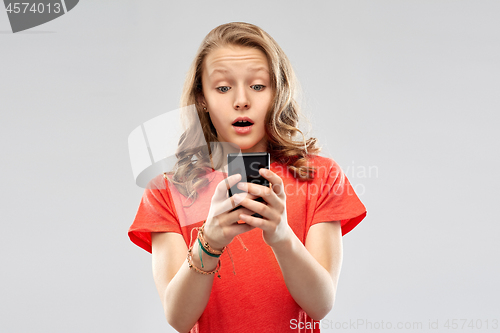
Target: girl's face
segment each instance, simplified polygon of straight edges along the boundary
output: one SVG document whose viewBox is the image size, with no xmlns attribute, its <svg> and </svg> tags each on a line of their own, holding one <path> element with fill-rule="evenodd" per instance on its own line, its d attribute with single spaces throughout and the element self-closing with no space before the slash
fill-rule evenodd
<svg viewBox="0 0 500 333">
<path fill-rule="evenodd" d="M 202 84 L 204 97 L 201 102 L 206 108 L 212 122 L 217 131 L 219 142 L 229 142 L 239 146 L 242 152 L 260 152 L 267 151 L 267 139 L 264 120 L 271 103 L 273 94 L 270 84 L 269 66 L 266 56 L 261 50 L 238 46 L 216 48 L 206 56 L 202 74 Z M 243 127 L 233 125 L 238 117 L 245 117 L 254 125 Z"/>
</svg>

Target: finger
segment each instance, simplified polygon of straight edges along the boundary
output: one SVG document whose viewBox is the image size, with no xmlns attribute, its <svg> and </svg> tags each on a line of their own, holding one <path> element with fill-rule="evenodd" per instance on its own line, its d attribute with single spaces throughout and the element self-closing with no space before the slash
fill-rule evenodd
<svg viewBox="0 0 500 333">
<path fill-rule="evenodd" d="M 234 225 L 238 225 L 240 211 L 246 214 L 255 214 L 255 212 L 249 210 L 243 207 L 240 208 L 230 213 L 224 212 L 220 214 L 215 213 L 217 221 L 211 229 L 213 233 L 214 232 L 224 239 L 228 241 L 237 235 L 254 228 L 231 229 L 230 227 Z M 219 241 L 223 244 L 227 244 L 227 242 Z M 228 228 L 232 230 L 231 232 L 227 232 Z M 224 231 L 221 230 L 224 229 Z"/>
<path fill-rule="evenodd" d="M 240 189 L 248 193 L 264 199 L 266 203 L 272 206 L 278 206 L 281 200 L 276 193 L 269 188 L 258 184 L 248 183 L 240 183 L 236 186 Z"/>
<path fill-rule="evenodd" d="M 253 212 L 250 215 L 257 213 L 261 215 L 264 219 L 272 219 L 272 211 L 271 207 L 268 206 L 268 204 L 259 202 L 254 200 L 243 199 L 240 204 L 242 206 L 251 211 Z M 244 214 L 246 213 L 241 212 Z M 240 219 L 239 216 L 238 219 Z"/>
<path fill-rule="evenodd" d="M 245 222 L 245 224 L 252 226 L 254 228 L 259 228 L 265 231 L 267 220 L 261 218 L 250 216 L 252 215 L 245 215 L 247 214 L 240 216 L 240 219 Z"/>
<path fill-rule="evenodd" d="M 269 169 L 261 168 L 258 172 L 271 183 L 271 188 L 273 192 L 277 194 L 277 196 L 282 197 L 282 194 L 284 197 L 284 189 L 283 180 L 277 174 L 270 170 Z"/>
<path fill-rule="evenodd" d="M 240 214 L 251 215 L 255 214 L 255 212 L 248 209 L 242 206 L 243 207 L 239 208 L 232 212 L 228 213 L 228 217 L 230 221 L 232 221 L 237 224 L 237 223 L 240 219 L 241 221 Z"/>
<path fill-rule="evenodd" d="M 236 237 L 238 235 L 243 233 L 254 229 L 255 227 L 249 224 L 244 223 L 238 224 L 240 223 L 236 223 L 232 224 L 227 227 L 228 233 L 232 238 Z"/>
<path fill-rule="evenodd" d="M 242 179 L 240 174 L 234 174 L 220 181 L 216 188 L 213 198 L 217 201 L 223 201 L 227 196 L 227 191 Z"/>
<path fill-rule="evenodd" d="M 242 200 L 246 198 L 252 200 L 257 198 L 257 196 L 247 193 L 238 193 L 228 198 L 222 203 L 221 208 L 221 212 L 226 212 L 236 207 L 240 204 Z"/>
<path fill-rule="evenodd" d="M 230 211 L 239 206 L 243 208 L 240 204 L 243 199 L 247 198 L 251 200 L 258 198 L 256 196 L 246 193 L 238 193 L 229 198 L 225 198 L 224 201 L 218 203 L 213 206 L 214 208 L 213 215 L 217 216 L 226 213 L 231 213 Z"/>
</svg>

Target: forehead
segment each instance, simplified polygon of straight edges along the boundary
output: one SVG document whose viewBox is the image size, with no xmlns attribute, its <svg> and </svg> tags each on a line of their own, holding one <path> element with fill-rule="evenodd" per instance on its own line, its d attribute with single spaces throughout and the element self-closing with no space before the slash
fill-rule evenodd
<svg viewBox="0 0 500 333">
<path fill-rule="evenodd" d="M 267 59 L 265 55 L 261 50 L 253 48 L 237 46 L 229 46 L 227 47 L 221 47 L 213 50 L 206 56 L 204 70 L 208 75 L 210 77 L 219 74 L 223 74 L 235 70 L 239 70 L 243 69 L 251 73 L 260 72 L 266 74 L 270 73 Z"/>
</svg>

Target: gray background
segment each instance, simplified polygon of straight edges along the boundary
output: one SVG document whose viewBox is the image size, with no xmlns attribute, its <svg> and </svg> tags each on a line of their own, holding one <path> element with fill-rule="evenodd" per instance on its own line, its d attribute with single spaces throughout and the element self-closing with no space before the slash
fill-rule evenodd
<svg viewBox="0 0 500 333">
<path fill-rule="evenodd" d="M 151 255 L 128 241 L 127 230 L 134 218 L 143 190 L 134 184 L 127 148 L 128 134 L 141 123 L 177 107 L 185 74 L 203 37 L 217 25 L 235 20 L 255 23 L 272 35 L 289 56 L 304 90 L 303 107 L 312 124 L 308 134 L 317 137 L 324 148 L 322 155 L 332 157 L 342 166 L 368 211 L 366 219 L 344 238 L 344 259 L 336 303 L 325 325 L 365 320 L 375 323 L 422 322 L 424 328 L 437 319 L 442 330 L 446 319 L 482 321 L 483 326 L 499 318 L 498 279 L 499 221 L 494 206 L 498 200 L 498 139 L 500 75 L 500 1 L 370 1 L 314 2 L 296 1 L 194 2 L 138 1 L 84 1 L 63 17 L 24 32 L 12 35 L 5 10 L 0 10 L 1 209 L 0 254 L 0 332 L 170 332 L 152 278 Z M 352 327 L 343 331 L 364 331 L 365 326 Z"/>
</svg>

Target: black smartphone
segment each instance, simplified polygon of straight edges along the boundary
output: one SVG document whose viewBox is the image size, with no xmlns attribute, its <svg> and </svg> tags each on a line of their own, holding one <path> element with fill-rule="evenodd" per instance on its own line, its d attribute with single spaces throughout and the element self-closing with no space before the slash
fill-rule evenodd
<svg viewBox="0 0 500 333">
<path fill-rule="evenodd" d="M 268 187 L 270 185 L 268 180 L 260 175 L 259 170 L 262 168 L 270 169 L 270 154 L 267 152 L 255 152 L 253 153 L 233 153 L 227 154 L 228 177 L 235 174 L 241 174 L 242 178 L 239 182 L 244 182 L 253 183 Z M 230 197 L 235 194 L 245 192 L 242 190 L 238 189 L 236 184 L 228 190 Z M 260 202 L 266 203 L 263 198 L 260 197 L 253 200 Z M 261 214 L 255 213 L 251 216 L 262 218 Z M 243 206 L 238 206 L 229 211 L 231 212 L 242 207 Z"/>
</svg>

